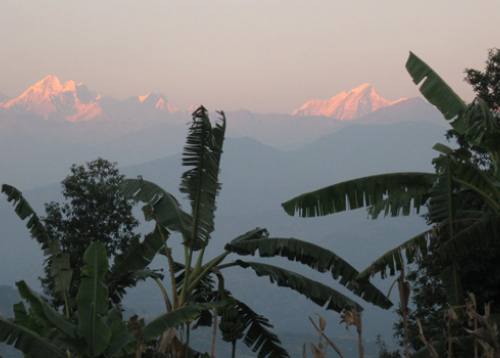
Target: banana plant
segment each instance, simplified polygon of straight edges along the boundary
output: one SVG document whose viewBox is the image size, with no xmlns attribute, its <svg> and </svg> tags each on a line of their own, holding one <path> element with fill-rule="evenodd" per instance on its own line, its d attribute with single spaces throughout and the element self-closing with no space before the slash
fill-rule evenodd
<svg viewBox="0 0 500 358">
<path fill-rule="evenodd" d="M 106 278 L 110 274 L 106 250 L 101 242 L 92 242 L 84 253 L 83 275 L 79 288 L 75 315 L 68 317 L 55 310 L 46 299 L 36 293 L 23 281 L 17 282 L 17 287 L 21 296 L 28 305 L 28 310 L 23 302 L 14 306 L 14 319 L 0 318 L 0 341 L 13 346 L 28 356 L 35 358 L 54 357 L 58 358 L 78 357 L 83 358 L 106 357 L 140 357 L 145 344 L 156 340 L 165 330 L 176 328 L 198 317 L 202 311 L 217 306 L 196 304 L 189 305 L 173 310 L 158 317 L 145 324 L 134 325 L 132 320 L 127 322 L 122 319 L 121 310 L 112 305 Z"/>
<path fill-rule="evenodd" d="M 208 259 L 204 253 L 212 238 L 217 196 L 221 187 L 219 175 L 226 125 L 224 112 L 219 112 L 219 120 L 212 125 L 206 109 L 201 105 L 194 113 L 183 154 L 182 162 L 187 168 L 181 178 L 180 191 L 186 195 L 191 207 L 190 212 L 184 211 L 179 202 L 174 196 L 157 185 L 142 178 L 124 180 L 122 187 L 124 196 L 142 204 L 145 220 L 155 222 L 155 231 L 166 237 L 161 252 L 167 257 L 170 288 L 163 287 L 167 310 L 173 310 L 192 302 L 205 303 L 223 297 L 231 302 L 216 313 L 207 310 L 193 326 L 212 324 L 213 315 L 220 316 L 223 337 L 233 344 L 240 338 L 260 357 L 289 357 L 277 336 L 269 330 L 272 326 L 266 318 L 256 313 L 246 304 L 235 298 L 224 286 L 223 274 L 226 269 L 235 267 L 252 271 L 259 277 L 266 277 L 273 283 L 290 289 L 308 298 L 318 305 L 339 313 L 345 310 L 363 310 L 358 303 L 329 286 L 292 271 L 271 264 L 244 260 L 240 257 L 258 255 L 265 258 L 283 257 L 329 275 L 356 295 L 368 302 L 388 309 L 392 304 L 388 298 L 368 281 L 357 280 L 359 272 L 352 266 L 332 251 L 296 238 L 273 238 L 265 229 L 257 228 L 242 234 L 225 245 L 224 251 Z M 169 232 L 179 234 L 184 252 L 184 260 L 180 263 L 173 259 Z M 227 327 L 238 327 L 237 331 L 229 333 Z M 185 330 L 189 333 L 191 325 Z M 215 279 L 219 282 L 216 288 Z M 238 254 L 236 259 L 230 258 Z"/>
<path fill-rule="evenodd" d="M 498 113 L 492 112 L 479 97 L 467 105 L 433 69 L 411 52 L 405 67 L 425 98 L 439 110 L 455 131 L 464 137 L 471 144 L 490 154 L 492 170 L 482 168 L 463 157 L 459 152 L 439 143 L 433 147 L 439 154 L 434 161 L 436 173 L 405 172 L 401 173 L 389 173 L 355 179 L 335 184 L 297 196 L 283 203 L 283 208 L 288 214 L 306 217 L 322 216 L 365 207 L 374 219 L 381 214 L 393 216 L 408 215 L 427 209 L 426 217 L 431 228 L 413 237 L 385 253 L 360 273 L 359 278 L 364 279 L 379 273 L 383 277 L 401 272 L 405 263 L 412 263 L 416 256 L 426 254 L 431 240 L 439 243 L 436 247 L 443 256 L 447 258 L 452 272 L 445 281 L 458 283 L 453 258 L 457 252 L 467 250 L 473 239 L 492 240 L 498 237 L 497 231 L 500 226 L 500 153 L 500 129 Z M 457 301 L 458 289 L 456 283 L 448 293 L 456 297 L 450 301 Z M 472 209 L 470 204 L 472 199 L 476 202 Z"/>
</svg>

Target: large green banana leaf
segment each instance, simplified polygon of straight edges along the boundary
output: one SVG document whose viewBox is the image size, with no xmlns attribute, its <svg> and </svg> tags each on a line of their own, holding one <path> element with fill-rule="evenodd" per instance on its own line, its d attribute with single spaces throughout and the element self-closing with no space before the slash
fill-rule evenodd
<svg viewBox="0 0 500 358">
<path fill-rule="evenodd" d="M 360 312 L 363 308 L 360 305 L 341 293 L 323 284 L 291 271 L 271 265 L 261 263 L 238 260 L 233 264 L 245 268 L 250 268 L 259 276 L 265 276 L 269 277 L 270 281 L 281 287 L 287 287 L 303 295 L 311 300 L 318 305 L 325 308 L 339 313 L 347 309 L 356 309 Z"/>
<path fill-rule="evenodd" d="M 389 275 L 393 275 L 404 267 L 404 258 L 405 256 L 408 263 L 412 263 L 417 255 L 425 255 L 428 250 L 428 241 L 431 234 L 431 230 L 419 234 L 385 253 L 366 268 L 359 274 L 359 279 L 366 279 L 380 272 L 382 278 L 387 277 L 387 270 L 389 270 Z"/>
<path fill-rule="evenodd" d="M 109 284 L 110 295 L 114 300 L 122 297 L 124 293 L 125 288 L 134 286 L 139 279 L 144 279 L 143 273 L 151 273 L 145 277 L 157 277 L 156 272 L 145 269 L 151 262 L 164 245 L 169 236 L 169 232 L 161 226 L 156 225 L 155 229 L 151 234 L 146 235 L 143 241 L 135 240 L 130 246 L 127 251 L 116 256 L 110 273 Z"/>
<path fill-rule="evenodd" d="M 107 357 L 121 356 L 125 356 L 125 350 L 127 345 L 134 340 L 133 336 L 130 332 L 125 321 L 123 321 L 121 311 L 117 308 L 113 308 L 109 313 L 107 317 L 107 324 L 111 330 L 111 336 L 109 344 L 106 350 L 104 355 Z"/>
<path fill-rule="evenodd" d="M 104 352 L 110 342 L 111 334 L 111 330 L 106 323 L 106 316 L 108 312 L 108 290 L 105 279 L 108 272 L 108 264 L 106 250 L 102 243 L 95 241 L 90 244 L 84 254 L 84 265 L 82 269 L 82 276 L 80 285 L 77 296 L 78 318 L 78 333 L 85 339 L 88 349 L 88 354 L 92 357 L 98 356 Z"/>
<path fill-rule="evenodd" d="M 432 186 L 435 179 L 435 174 L 415 172 L 395 173 L 377 175 L 355 179 L 339 183 L 314 191 L 300 195 L 285 202 L 281 205 L 289 215 L 297 214 L 303 217 L 309 217 L 322 216 L 364 207 L 376 206 L 382 204 L 391 206 L 387 209 L 390 213 L 409 215 L 412 207 L 418 212 L 428 199 L 428 193 Z"/>
<path fill-rule="evenodd" d="M 238 314 L 239 321 L 243 324 L 245 332 L 243 341 L 252 351 L 257 353 L 257 357 L 261 358 L 270 357 L 282 358 L 289 357 L 288 353 L 282 346 L 282 344 L 277 335 L 271 331 L 272 325 L 267 318 L 255 312 L 247 305 L 231 296 L 228 304 L 234 307 Z"/>
<path fill-rule="evenodd" d="M 28 219 L 26 225 L 31 235 L 41 246 L 50 268 L 50 275 L 53 277 L 55 285 L 55 292 L 62 299 L 64 295 L 69 289 L 71 283 L 72 273 L 69 260 L 69 255 L 62 253 L 59 241 L 50 238 L 44 226 L 36 213 L 29 203 L 18 189 L 10 185 L 4 184 L 1 191 L 7 195 L 7 200 L 15 205 L 15 211 L 21 220 Z"/>
<path fill-rule="evenodd" d="M 49 326 L 54 326 L 66 336 L 71 339 L 75 339 L 76 335 L 77 327 L 63 316 L 52 308 L 44 299 L 30 289 L 28 285 L 23 281 L 15 283 L 22 298 L 26 300 L 30 305 L 30 306 L 37 318 L 47 322 Z"/>
<path fill-rule="evenodd" d="M 183 153 L 182 163 L 190 169 L 183 173 L 180 187 L 180 191 L 186 194 L 191 202 L 193 221 L 192 241 L 201 238 L 205 244 L 208 242 L 211 233 L 214 229 L 214 219 L 216 207 L 216 197 L 221 186 L 218 179 L 226 125 L 224 115 L 221 111 L 220 121 L 213 126 L 211 125 L 207 110 L 201 105 L 193 114 L 193 121 L 190 127 Z"/>
<path fill-rule="evenodd" d="M 329 250 L 308 242 L 292 238 L 271 238 L 267 239 L 255 239 L 228 243 L 225 247 L 226 250 L 242 255 L 255 255 L 257 250 L 261 257 L 270 257 L 281 256 L 293 261 L 297 261 L 310 267 L 320 272 L 330 272 L 333 278 L 366 301 L 374 304 L 386 309 L 390 308 L 392 304 L 385 294 L 368 282 L 358 280 L 359 272 L 352 266 L 335 253 Z"/>
<path fill-rule="evenodd" d="M 120 187 L 125 197 L 145 204 L 143 210 L 146 221 L 155 220 L 157 224 L 166 229 L 179 232 L 183 235 L 184 241 L 189 240 L 192 236 L 192 219 L 189 214 L 182 210 L 180 204 L 174 196 L 164 190 L 159 186 L 151 182 L 138 177 L 137 179 L 125 179 L 122 183 Z"/>
<path fill-rule="evenodd" d="M 150 322 L 144 327 L 143 332 L 144 340 L 147 341 L 154 339 L 158 337 L 170 328 L 174 328 L 190 322 L 196 319 L 203 311 L 217 307 L 219 306 L 215 304 L 189 304 L 189 305 L 173 310 L 156 318 Z"/>
<path fill-rule="evenodd" d="M 6 194 L 8 202 L 12 202 L 15 207 L 15 211 L 21 220 L 27 219 L 26 226 L 30 232 L 31 236 L 41 245 L 45 255 L 49 256 L 57 254 L 60 252 L 60 247 L 51 240 L 44 226 L 41 222 L 38 216 L 27 200 L 23 196 L 21 191 L 14 187 L 3 183 L 2 188 L 2 192 Z"/>
<path fill-rule="evenodd" d="M 406 68 L 416 85 L 421 84 L 419 88 L 422 95 L 442 113 L 447 120 L 452 120 L 451 124 L 459 133 L 463 133 L 465 127 L 461 115 L 466 111 L 467 107 L 465 103 L 446 83 L 436 72 L 416 55 L 411 52 L 406 63 Z"/>
<path fill-rule="evenodd" d="M 0 316 L 0 341 L 16 348 L 25 354 L 25 356 L 32 358 L 66 358 L 66 354 L 60 347 L 56 346 L 46 339 L 35 332 L 27 328 L 14 323 Z"/>
</svg>

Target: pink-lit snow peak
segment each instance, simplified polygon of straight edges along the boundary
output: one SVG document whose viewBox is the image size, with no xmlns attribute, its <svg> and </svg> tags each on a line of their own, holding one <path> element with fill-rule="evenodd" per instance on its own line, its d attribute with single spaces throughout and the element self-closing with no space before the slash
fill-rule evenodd
<svg viewBox="0 0 500 358">
<path fill-rule="evenodd" d="M 58 77 L 54 75 L 47 75 L 42 79 L 29 87 L 17 97 L 0 102 L 0 109 L 31 113 L 46 119 L 53 118 L 61 118 L 72 122 L 89 120 L 108 116 L 109 106 L 109 100 L 107 108 L 101 96 L 91 91 L 84 85 L 71 80 L 64 83 L 60 81 Z M 137 105 L 141 108 L 156 111 L 159 113 L 170 112 L 175 112 L 179 110 L 171 105 L 163 95 L 154 93 L 150 93 L 145 95 L 135 97 Z M 126 101 L 118 102 L 118 106 Z"/>
<path fill-rule="evenodd" d="M 292 112 L 293 115 L 300 116 L 319 116 L 332 117 L 341 120 L 351 120 L 376 111 L 382 108 L 390 106 L 405 100 L 405 98 L 398 99 L 393 101 L 386 99 L 377 93 L 376 89 L 370 83 L 364 83 L 349 91 L 343 91 L 327 100 L 319 99 L 313 99 L 306 102 L 300 107 Z"/>
<path fill-rule="evenodd" d="M 66 119 L 70 121 L 75 121 L 92 119 L 101 115 L 102 110 L 98 102 L 100 96 L 90 93 L 85 86 L 72 80 L 62 83 L 56 75 L 48 75 L 28 88 L 18 96 L 0 104 L 0 108 L 20 110 L 36 114 L 46 119 L 52 114 L 56 113 L 61 115 Z"/>
</svg>

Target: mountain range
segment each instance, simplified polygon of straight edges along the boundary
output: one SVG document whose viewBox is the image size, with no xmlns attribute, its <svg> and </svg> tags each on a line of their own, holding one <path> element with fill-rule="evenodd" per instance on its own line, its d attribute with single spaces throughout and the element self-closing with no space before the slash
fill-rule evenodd
<svg viewBox="0 0 500 358">
<path fill-rule="evenodd" d="M 164 95 L 156 93 L 141 95 L 122 100 L 117 100 L 111 97 L 102 96 L 90 90 L 83 84 L 70 80 L 62 83 L 56 75 L 49 75 L 30 86 L 18 96 L 10 99 L 5 96 L 0 96 L 0 110 L 35 115 L 45 119 L 56 118 L 64 119 L 71 122 L 85 121 L 106 118 L 120 118 L 126 113 L 137 115 L 141 118 L 148 117 L 164 117 L 170 113 L 174 113 L 180 111 L 171 104 Z M 316 99 L 309 100 L 292 112 L 292 116 L 315 116 L 328 117 L 338 120 L 353 120 L 387 107 L 395 105 L 408 99 L 388 100 L 379 94 L 373 85 L 365 83 L 349 91 L 343 91 L 326 100 Z"/>
</svg>

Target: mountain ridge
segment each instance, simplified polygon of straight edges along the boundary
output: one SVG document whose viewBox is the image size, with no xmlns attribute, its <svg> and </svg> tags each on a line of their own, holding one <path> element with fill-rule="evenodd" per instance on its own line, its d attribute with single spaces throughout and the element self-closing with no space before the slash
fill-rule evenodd
<svg viewBox="0 0 500 358">
<path fill-rule="evenodd" d="M 31 85 L 18 96 L 10 98 L 0 93 L 0 110 L 4 112 L 37 116 L 46 120 L 57 118 L 72 122 L 81 122 L 100 119 L 128 118 L 132 113 L 134 117 L 146 118 L 163 118 L 169 114 L 192 112 L 192 108 L 181 110 L 175 106 L 161 93 L 151 92 L 121 100 L 108 96 L 102 96 L 96 92 L 88 89 L 83 83 L 70 80 L 63 82 L 54 74 L 50 74 Z M 344 121 L 356 120 L 364 116 L 412 99 L 404 98 L 393 100 L 387 99 L 380 95 L 372 84 L 364 83 L 348 91 L 343 91 L 327 99 L 312 99 L 305 102 L 290 114 L 281 114 L 290 117 L 326 117 L 333 120 Z M 248 110 L 250 114 L 255 113 Z"/>
</svg>

